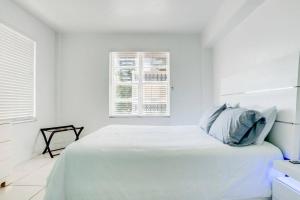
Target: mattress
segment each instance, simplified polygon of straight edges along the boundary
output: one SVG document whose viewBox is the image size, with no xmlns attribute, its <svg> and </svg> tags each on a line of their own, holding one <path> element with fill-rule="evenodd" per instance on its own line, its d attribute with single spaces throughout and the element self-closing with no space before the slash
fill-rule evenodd
<svg viewBox="0 0 300 200">
<path fill-rule="evenodd" d="M 201 131 L 197 126 L 143 126 L 109 125 L 83 138 L 77 142 L 69 145 L 57 161 L 48 179 L 46 194 L 45 200 L 180 200 L 215 200 L 226 199 L 235 200 L 271 197 L 272 161 L 282 159 L 282 154 L 278 148 L 266 141 L 262 144 L 243 147 L 234 147 L 226 145 Z"/>
</svg>

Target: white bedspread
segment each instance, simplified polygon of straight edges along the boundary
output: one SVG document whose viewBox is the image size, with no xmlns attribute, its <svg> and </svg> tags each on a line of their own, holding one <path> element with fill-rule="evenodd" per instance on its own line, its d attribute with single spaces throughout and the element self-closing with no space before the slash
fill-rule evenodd
<svg viewBox="0 0 300 200">
<path fill-rule="evenodd" d="M 243 147 L 232 147 L 224 144 L 202 132 L 195 126 L 134 126 L 112 125 L 103 128 L 69 146 L 57 161 L 49 177 L 46 195 L 46 200 L 194 200 L 247 199 L 261 197 L 269 197 L 271 193 L 270 182 L 270 170 L 273 160 L 283 158 L 280 150 L 266 141 L 263 145 Z"/>
</svg>

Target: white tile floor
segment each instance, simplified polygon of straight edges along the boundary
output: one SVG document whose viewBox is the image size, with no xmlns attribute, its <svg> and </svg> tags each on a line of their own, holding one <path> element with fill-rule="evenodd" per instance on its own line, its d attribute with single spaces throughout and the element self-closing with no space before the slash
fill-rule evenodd
<svg viewBox="0 0 300 200">
<path fill-rule="evenodd" d="M 0 188 L 0 199 L 3 200 L 43 200 L 45 192 L 46 180 L 50 172 L 57 157 L 52 159 L 45 155 L 46 156 L 40 156 L 33 158 L 33 159 L 19 165 L 13 170 L 10 177 L 9 177 L 7 182 L 8 186 L 4 188 Z"/>
</svg>

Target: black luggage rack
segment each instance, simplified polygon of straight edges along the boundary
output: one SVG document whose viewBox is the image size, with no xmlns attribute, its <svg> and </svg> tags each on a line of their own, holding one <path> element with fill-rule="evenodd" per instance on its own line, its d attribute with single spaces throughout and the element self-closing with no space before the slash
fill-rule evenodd
<svg viewBox="0 0 300 200">
<path fill-rule="evenodd" d="M 51 153 L 54 151 L 58 151 L 66 148 L 64 147 L 60 148 L 51 150 L 50 148 L 50 144 L 53 137 L 56 133 L 58 133 L 68 131 L 74 131 L 75 137 L 75 141 L 77 141 L 78 140 L 81 133 L 84 128 L 85 127 L 76 127 L 73 125 L 69 125 L 65 126 L 60 126 L 56 127 L 44 128 L 40 129 L 42 133 L 46 146 L 43 152 L 43 154 L 47 153 L 47 151 L 52 159 L 55 155 L 56 156 L 60 154 L 55 154 Z M 50 133 L 49 137 L 47 137 L 47 132 L 48 134 Z"/>
</svg>

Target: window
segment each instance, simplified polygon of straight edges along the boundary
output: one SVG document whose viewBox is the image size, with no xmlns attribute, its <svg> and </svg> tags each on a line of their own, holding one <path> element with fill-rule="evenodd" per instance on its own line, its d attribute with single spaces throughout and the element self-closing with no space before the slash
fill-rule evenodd
<svg viewBox="0 0 300 200">
<path fill-rule="evenodd" d="M 0 123 L 2 123 L 29 120 L 35 118 L 35 55 L 36 43 L 30 39 L 20 34 L 0 23 Z"/>
<path fill-rule="evenodd" d="M 170 116 L 170 89 L 169 56 L 169 52 L 112 52 L 110 55 L 110 116 Z"/>
</svg>

